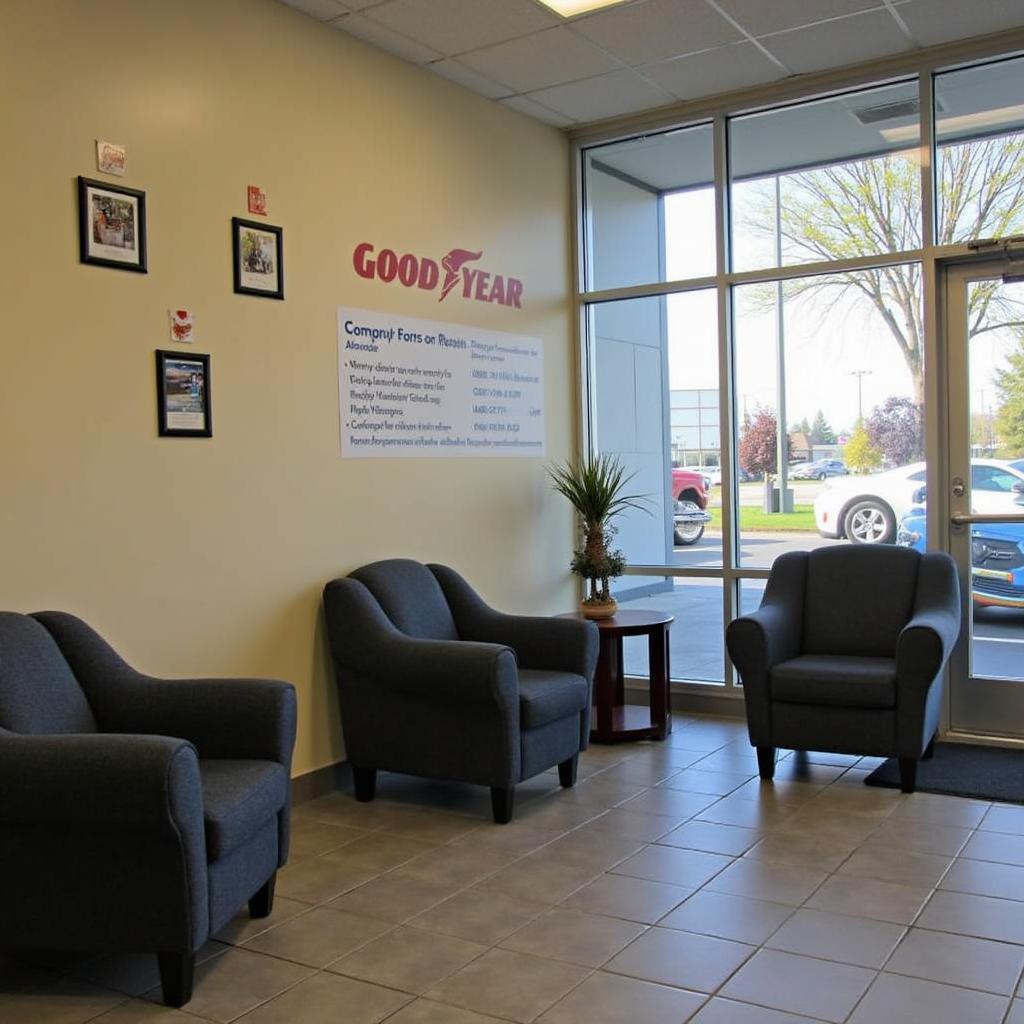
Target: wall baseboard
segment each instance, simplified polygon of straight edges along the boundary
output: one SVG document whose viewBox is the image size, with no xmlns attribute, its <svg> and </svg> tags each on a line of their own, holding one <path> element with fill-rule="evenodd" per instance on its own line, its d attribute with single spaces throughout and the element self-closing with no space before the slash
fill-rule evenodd
<svg viewBox="0 0 1024 1024">
<path fill-rule="evenodd" d="M 341 761 L 312 771 L 291 779 L 291 795 L 292 805 L 296 806 L 339 790 L 351 788 L 352 777 L 351 768 L 347 761 Z"/>
</svg>

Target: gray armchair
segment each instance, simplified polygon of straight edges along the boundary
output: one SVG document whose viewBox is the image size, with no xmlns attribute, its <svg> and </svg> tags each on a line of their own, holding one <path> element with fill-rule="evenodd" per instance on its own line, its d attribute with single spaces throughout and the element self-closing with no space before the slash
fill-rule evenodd
<svg viewBox="0 0 1024 1024">
<path fill-rule="evenodd" d="M 488 607 L 459 574 L 447 567 L 397 559 L 373 563 L 327 585 L 324 594 L 327 627 L 339 693 L 347 757 L 353 769 L 357 800 L 372 800 L 378 769 L 490 786 L 494 821 L 505 824 L 512 818 L 515 784 L 557 764 L 562 786 L 574 785 L 579 750 L 586 748 L 589 733 L 590 695 L 598 648 L 597 627 L 581 620 L 507 615 Z"/>
<path fill-rule="evenodd" d="M 85 622 L 65 613 L 45 612 L 29 616 L 0 612 L 0 950 L 156 951 L 165 1002 L 179 1007 L 191 998 L 195 952 L 247 903 L 254 918 L 271 913 L 276 872 L 286 861 L 288 848 L 290 767 L 296 724 L 295 692 L 290 684 L 261 680 L 157 680 L 132 670 Z"/>
<path fill-rule="evenodd" d="M 761 779 L 773 778 L 776 748 L 823 751 L 899 758 L 902 791 L 914 792 L 918 758 L 930 756 L 941 713 L 943 669 L 960 632 L 960 593 L 955 563 L 945 554 L 921 554 L 906 547 L 853 545 L 787 553 L 775 561 L 759 611 L 733 620 L 727 631 L 727 648 L 742 677 L 750 742 L 757 748 Z"/>
</svg>

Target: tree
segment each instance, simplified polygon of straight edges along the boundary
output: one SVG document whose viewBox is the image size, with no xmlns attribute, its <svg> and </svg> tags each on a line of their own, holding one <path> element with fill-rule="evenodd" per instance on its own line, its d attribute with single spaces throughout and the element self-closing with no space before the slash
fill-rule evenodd
<svg viewBox="0 0 1024 1024">
<path fill-rule="evenodd" d="M 809 435 L 812 443 L 816 445 L 835 444 L 837 439 L 833 430 L 824 416 L 823 412 L 819 409 L 813 422 L 810 428 Z"/>
<path fill-rule="evenodd" d="M 1006 454 L 1014 456 L 1024 455 L 1024 332 L 1018 331 L 1017 346 L 1007 357 L 1007 365 L 994 372 L 994 380 L 1001 403 L 996 414 L 996 432 L 1001 442 L 1001 446 Z"/>
<path fill-rule="evenodd" d="M 844 461 L 854 472 L 865 473 L 880 466 L 882 461 L 882 454 L 872 443 L 866 426 L 863 421 L 859 420 L 854 429 L 849 441 L 844 449 Z"/>
<path fill-rule="evenodd" d="M 866 424 L 867 434 L 871 444 L 890 466 L 904 465 L 924 458 L 924 430 L 923 413 L 921 407 L 907 397 L 891 396 L 881 405 L 874 409 Z"/>
<path fill-rule="evenodd" d="M 745 415 L 742 423 L 739 447 L 739 460 L 741 467 L 751 473 L 770 475 L 777 473 L 778 423 L 775 414 L 769 409 L 757 405 L 752 415 Z M 789 440 L 787 435 L 787 459 L 789 452 Z"/>
<path fill-rule="evenodd" d="M 782 242 L 786 263 L 842 260 L 920 248 L 920 172 L 916 149 L 787 174 L 780 178 Z M 1002 237 L 1019 231 L 1024 214 L 1024 135 L 1006 135 L 942 146 L 939 164 L 937 245 L 981 237 Z M 843 295 L 852 294 L 868 302 L 883 320 L 910 372 L 915 404 L 924 407 L 924 328 L 920 264 L 870 268 L 786 282 L 786 296 L 822 299 L 823 314 Z M 1004 297 L 998 281 L 980 282 L 970 289 L 969 329 L 971 336 L 1010 325 L 1024 325 L 1024 310 Z M 744 222 L 744 228 L 774 240 L 776 231 L 775 178 L 769 178 Z"/>
</svg>

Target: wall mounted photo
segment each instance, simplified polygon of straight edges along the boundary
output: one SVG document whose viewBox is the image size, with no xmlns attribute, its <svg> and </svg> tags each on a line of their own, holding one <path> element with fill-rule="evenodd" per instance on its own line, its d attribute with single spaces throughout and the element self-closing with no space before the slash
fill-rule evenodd
<svg viewBox="0 0 1024 1024">
<path fill-rule="evenodd" d="M 80 258 L 81 262 L 143 273 L 147 273 L 146 230 L 146 198 L 143 192 L 79 176 L 79 210 Z"/>
<path fill-rule="evenodd" d="M 159 436 L 192 437 L 212 437 L 210 385 L 210 358 L 208 354 L 191 353 L 185 354 L 173 351 L 156 350 L 157 392 L 159 428 Z"/>
<path fill-rule="evenodd" d="M 236 293 L 284 300 L 283 278 L 283 233 L 280 227 L 236 218 L 232 218 L 234 277 L 234 289 Z"/>
</svg>

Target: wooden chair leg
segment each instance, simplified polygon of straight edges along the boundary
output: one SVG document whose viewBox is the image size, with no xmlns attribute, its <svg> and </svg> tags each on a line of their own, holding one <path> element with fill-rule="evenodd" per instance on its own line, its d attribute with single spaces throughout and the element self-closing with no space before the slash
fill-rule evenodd
<svg viewBox="0 0 1024 1024">
<path fill-rule="evenodd" d="M 756 747 L 760 779 L 770 781 L 773 779 L 775 771 L 776 751 L 776 747 Z"/>
<path fill-rule="evenodd" d="M 901 784 L 901 789 L 903 793 L 914 793 L 916 782 L 917 758 L 901 757 L 898 759 Z"/>
<path fill-rule="evenodd" d="M 194 977 L 195 957 L 194 953 L 160 952 L 158 956 L 158 964 L 164 1003 L 171 1008 L 180 1008 L 190 1001 L 192 997 Z"/>
<path fill-rule="evenodd" d="M 249 899 L 248 904 L 251 919 L 262 919 L 270 916 L 273 909 L 274 895 L 276 883 L 276 871 L 268 880 L 263 887 Z"/>
<path fill-rule="evenodd" d="M 506 824 L 510 822 L 513 816 L 514 800 L 514 784 L 506 787 L 491 787 L 492 810 L 494 822 L 498 824 Z"/>
<path fill-rule="evenodd" d="M 575 784 L 577 776 L 578 760 L 578 754 L 558 764 L 558 769 L 560 784 L 563 788 L 571 788 Z"/>
<path fill-rule="evenodd" d="M 352 768 L 356 801 L 369 802 L 373 800 L 375 795 L 376 778 L 377 770 L 373 768 L 363 767 L 353 765 Z"/>
</svg>

